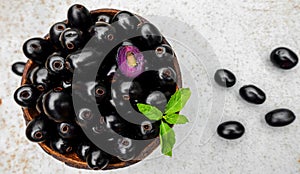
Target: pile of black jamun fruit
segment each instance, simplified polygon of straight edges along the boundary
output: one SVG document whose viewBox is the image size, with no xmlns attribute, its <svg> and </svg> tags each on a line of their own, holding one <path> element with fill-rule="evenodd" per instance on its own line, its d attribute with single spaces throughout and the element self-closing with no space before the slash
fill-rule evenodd
<svg viewBox="0 0 300 174">
<path fill-rule="evenodd" d="M 28 120 L 26 131 L 27 138 L 33 142 L 43 143 L 59 154 L 76 154 L 79 159 L 85 162 L 90 169 L 105 169 L 109 164 L 134 160 L 148 144 L 140 140 L 151 140 L 157 138 L 159 134 L 159 122 L 150 121 L 138 111 L 136 103 L 152 104 L 163 111 L 167 102 L 177 89 L 178 69 L 175 55 L 171 47 L 156 27 L 142 18 L 127 11 L 119 11 L 115 14 L 98 12 L 92 13 L 84 6 L 77 4 L 70 7 L 67 14 L 67 20 L 55 23 L 50 29 L 49 33 L 43 38 L 36 37 L 27 40 L 23 46 L 23 52 L 30 60 L 27 64 L 20 62 L 13 64 L 12 69 L 17 75 L 23 75 L 24 83 L 14 92 L 14 99 L 21 107 L 37 114 L 32 120 Z M 92 68 L 97 68 L 96 74 L 90 74 Z M 73 81 L 76 72 L 80 80 Z M 102 147 L 110 147 L 110 153 L 100 147 Z M 30 67 L 25 74 L 24 69 L 30 63 Z M 101 48 L 112 48 L 106 51 Z M 93 40 L 92 45 L 89 40 Z M 93 105 L 97 108 L 89 107 Z"/>
</svg>

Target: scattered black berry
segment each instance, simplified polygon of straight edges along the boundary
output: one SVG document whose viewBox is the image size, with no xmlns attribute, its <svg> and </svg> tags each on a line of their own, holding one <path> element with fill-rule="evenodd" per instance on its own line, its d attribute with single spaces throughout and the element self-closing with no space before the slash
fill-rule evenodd
<svg viewBox="0 0 300 174">
<path fill-rule="evenodd" d="M 235 139 L 239 138 L 244 134 L 245 130 L 244 126 L 239 122 L 235 121 L 226 121 L 228 122 L 224 122 L 218 126 L 217 131 L 218 135 L 226 139 Z"/>
<path fill-rule="evenodd" d="M 226 87 L 230 87 L 234 86 L 236 82 L 236 78 L 234 74 L 230 71 L 225 69 L 220 69 L 216 71 L 214 77 L 216 83 L 221 86 Z"/>
<path fill-rule="evenodd" d="M 292 123 L 296 118 L 295 114 L 290 110 L 289 109 L 281 108 L 280 109 L 276 109 L 272 111 L 271 111 L 265 115 L 265 119 L 268 125 L 275 127 L 280 127 L 288 125 Z"/>
<path fill-rule="evenodd" d="M 283 47 L 281 47 L 274 49 L 271 53 L 270 58 L 273 64 L 278 67 L 286 70 L 289 69 L 291 69 L 297 65 L 298 61 L 298 56 L 291 50 L 287 48 Z"/>
<path fill-rule="evenodd" d="M 23 75 L 23 73 L 26 63 L 24 62 L 15 62 L 12 66 L 12 70 L 16 75 L 21 76 Z"/>
<path fill-rule="evenodd" d="M 262 90 L 257 87 L 253 85 L 246 85 L 239 89 L 240 96 L 248 102 L 254 104 L 260 104 L 264 103 L 266 99 L 266 95 L 265 94 Z"/>
</svg>

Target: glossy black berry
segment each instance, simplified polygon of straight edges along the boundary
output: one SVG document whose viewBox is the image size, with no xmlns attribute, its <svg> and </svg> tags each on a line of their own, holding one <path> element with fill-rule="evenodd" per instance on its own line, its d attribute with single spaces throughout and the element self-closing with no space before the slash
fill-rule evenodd
<svg viewBox="0 0 300 174">
<path fill-rule="evenodd" d="M 51 126 L 53 126 L 50 120 L 44 115 L 40 115 L 36 117 L 29 122 L 26 128 L 26 135 L 29 140 L 33 142 L 42 142 L 48 139 L 51 135 Z"/>
<path fill-rule="evenodd" d="M 60 42 L 63 48 L 71 52 L 74 51 L 75 51 L 83 47 L 84 45 L 84 39 L 80 30 L 73 28 L 68 28 L 61 33 L 60 38 Z"/>
<path fill-rule="evenodd" d="M 266 94 L 259 88 L 253 85 L 246 85 L 241 88 L 240 87 L 239 93 L 242 98 L 248 102 L 254 104 L 261 104 L 265 102 L 266 98 Z"/>
<path fill-rule="evenodd" d="M 36 103 L 36 109 L 40 114 L 44 114 L 43 105 L 43 99 L 44 93 L 40 94 L 41 95 L 37 98 Z"/>
<path fill-rule="evenodd" d="M 272 111 L 271 111 L 265 115 L 265 119 L 267 124 L 274 127 L 279 127 L 286 126 L 292 123 L 296 118 L 295 114 L 290 110 L 289 109 L 281 108 L 280 109 L 276 109 Z"/>
<path fill-rule="evenodd" d="M 147 96 L 146 100 L 146 104 L 148 104 L 156 107 L 163 112 L 165 108 L 167 103 L 167 99 L 165 95 L 165 94 L 160 91 L 155 91 L 151 93 Z"/>
<path fill-rule="evenodd" d="M 53 50 L 53 47 L 50 41 L 40 38 L 32 38 L 28 40 L 23 44 L 23 52 L 25 55 L 27 57 L 35 62 L 39 64 L 44 63 L 49 55 L 52 54 Z"/>
<path fill-rule="evenodd" d="M 99 14 L 101 15 L 97 16 L 95 21 L 97 22 L 101 22 L 110 23 L 111 19 L 111 16 L 110 16 L 106 14 Z"/>
<path fill-rule="evenodd" d="M 72 152 L 74 147 L 75 147 L 75 145 L 71 140 L 60 138 L 62 137 L 57 137 L 53 138 L 50 142 L 50 147 L 54 150 L 60 153 L 60 154 L 64 154 Z"/>
<path fill-rule="evenodd" d="M 142 43 L 143 43 L 149 48 L 153 48 L 161 44 L 163 38 L 160 32 L 153 24 L 149 23 L 145 23 L 141 25 L 138 30 L 139 32 L 137 33 L 141 36 L 139 37 L 141 42 Z"/>
<path fill-rule="evenodd" d="M 163 80 L 164 81 L 169 81 L 176 82 L 177 79 L 175 70 L 173 68 L 169 67 L 165 67 L 163 68 L 162 68 L 158 70 L 159 76 L 159 78 Z"/>
<path fill-rule="evenodd" d="M 80 128 L 76 123 L 72 122 L 62 122 L 57 125 L 57 129 L 58 133 L 61 137 L 66 139 L 73 138 L 77 137 L 77 136 L 81 135 L 81 130 Z"/>
<path fill-rule="evenodd" d="M 288 70 L 286 69 L 291 69 L 297 65 L 298 61 L 298 56 L 291 50 L 287 48 L 283 47 L 281 47 L 274 49 L 271 53 L 270 58 L 273 64 L 278 67 L 282 69 Z"/>
<path fill-rule="evenodd" d="M 75 52 L 68 55 L 66 59 L 66 65 L 68 70 L 74 73 L 74 72 L 76 68 L 76 73 L 85 74 L 87 74 L 87 76 L 90 76 L 89 71 L 94 68 L 99 68 L 99 58 L 101 63 L 101 55 L 96 52 L 92 50 L 79 50 Z"/>
<path fill-rule="evenodd" d="M 59 39 L 61 34 L 64 30 L 68 28 L 67 24 L 63 22 L 57 22 L 59 23 L 55 23 L 50 29 L 49 34 L 51 42 L 58 48 L 61 48 L 61 45 Z"/>
<path fill-rule="evenodd" d="M 107 23 L 103 22 L 98 22 L 93 26 L 91 27 L 90 32 L 91 36 L 95 37 L 96 38 L 98 42 L 102 43 L 106 42 L 107 43 L 112 43 L 116 38 L 116 31 L 114 27 Z"/>
<path fill-rule="evenodd" d="M 36 101 L 40 94 L 40 93 L 34 86 L 30 85 L 23 85 L 16 90 L 14 94 L 14 99 L 16 102 L 18 104 L 23 107 L 35 107 Z"/>
<path fill-rule="evenodd" d="M 99 104 L 103 102 L 102 101 L 108 100 L 109 94 L 106 85 L 100 82 L 90 81 L 86 82 L 77 82 L 73 84 L 74 87 L 72 92 L 73 94 L 73 99 L 74 97 L 78 98 L 84 102 L 89 103 L 95 103 Z"/>
<path fill-rule="evenodd" d="M 216 71 L 214 77 L 215 82 L 219 85 L 223 87 L 230 87 L 234 86 L 236 82 L 236 78 L 234 74 L 230 71 L 226 69 L 220 69 Z"/>
<path fill-rule="evenodd" d="M 92 143 L 87 140 L 85 141 L 84 141 L 77 146 L 76 154 L 77 154 L 79 158 L 85 161 L 86 161 L 87 156 L 88 156 L 92 149 L 93 150 L 95 148 L 93 144 L 92 146 Z"/>
<path fill-rule="evenodd" d="M 37 88 L 38 90 L 42 91 L 46 90 L 50 88 L 50 83 L 52 82 L 51 80 L 51 76 L 48 70 L 49 69 L 43 68 L 39 68 L 33 75 L 33 83 Z"/>
<path fill-rule="evenodd" d="M 134 158 L 136 155 L 136 149 L 135 145 L 131 139 L 124 137 L 120 137 L 119 139 L 118 137 L 115 148 L 115 152 L 118 158 L 123 161 L 128 161 L 134 159 Z"/>
<path fill-rule="evenodd" d="M 114 132 L 119 134 L 122 135 L 123 131 L 126 130 L 126 122 L 123 118 L 116 114 L 112 114 L 114 113 L 111 114 L 104 117 L 105 123 L 107 128 L 113 130 Z"/>
<path fill-rule="evenodd" d="M 224 122 L 218 126 L 217 131 L 218 135 L 222 137 L 222 138 L 229 139 L 235 139 L 239 138 L 244 134 L 245 130 L 244 126 L 239 122 L 235 121 L 226 121 L 228 122 Z"/>
<path fill-rule="evenodd" d="M 132 132 L 132 137 L 137 140 L 146 140 L 155 138 L 159 135 L 159 131 L 160 121 L 156 122 L 152 122 L 148 120 L 144 121 L 141 124 L 137 125 L 134 126 L 135 132 Z"/>
<path fill-rule="evenodd" d="M 91 14 L 90 14 L 88 9 L 82 5 L 78 4 L 75 4 L 70 7 L 67 14 L 68 21 L 72 27 L 74 27 L 82 30 L 86 30 L 92 25 L 92 21 Z"/>
<path fill-rule="evenodd" d="M 94 150 L 90 152 L 86 159 L 88 165 L 91 169 L 95 170 L 99 170 L 103 169 L 107 166 L 109 162 L 109 158 L 106 156 L 109 156 L 102 151 L 103 150 L 97 149 L 99 150 Z"/>
<path fill-rule="evenodd" d="M 133 14 L 127 11 L 120 11 L 113 17 L 112 22 L 113 25 L 116 25 L 117 29 L 118 27 L 119 32 L 124 32 L 132 30 L 136 30 L 138 25 L 140 22 L 139 18 L 138 18 Z"/>
<path fill-rule="evenodd" d="M 72 102 L 72 98 L 70 94 L 66 92 L 62 91 L 58 91 L 55 89 L 54 89 L 45 94 L 43 98 L 43 108 L 46 115 L 51 119 L 57 122 L 61 122 L 70 120 L 70 119 L 74 118 L 74 111 Z"/>
<path fill-rule="evenodd" d="M 81 108 L 80 108 L 76 114 L 76 118 L 75 119 L 77 124 L 83 128 L 87 128 L 88 126 L 93 124 L 95 122 L 97 114 L 98 115 L 96 111 L 94 111 L 91 109 L 87 107 L 83 107 Z"/>
<path fill-rule="evenodd" d="M 52 75 L 66 76 L 68 72 L 67 71 L 65 65 L 65 60 L 61 55 L 57 54 L 52 54 L 54 55 L 49 56 L 45 64 L 45 66 Z"/>
<path fill-rule="evenodd" d="M 12 66 L 12 70 L 16 75 L 21 76 L 23 75 L 23 73 L 26 63 L 24 62 L 15 62 Z"/>
</svg>

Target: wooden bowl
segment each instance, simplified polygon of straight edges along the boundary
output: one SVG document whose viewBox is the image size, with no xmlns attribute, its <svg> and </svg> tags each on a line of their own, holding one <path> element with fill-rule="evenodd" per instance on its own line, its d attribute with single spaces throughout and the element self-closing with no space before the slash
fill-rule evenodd
<svg viewBox="0 0 300 174">
<path fill-rule="evenodd" d="M 122 161 L 114 157 L 108 165 L 102 170 L 108 170 L 126 167 L 136 163 L 147 157 L 150 154 L 159 146 L 160 142 L 159 137 L 157 137 L 147 145 L 135 159 L 128 161 Z M 79 158 L 75 152 L 68 154 L 61 154 L 51 149 L 46 143 L 42 142 L 43 143 L 39 143 L 40 147 L 47 153 L 53 157 L 63 162 L 69 166 L 81 169 L 91 169 L 87 165 L 87 163 Z M 27 61 L 22 77 L 21 85 L 29 83 L 27 78 L 29 73 L 33 68 L 37 66 L 33 61 L 29 60 Z M 34 108 L 22 108 L 24 117 L 26 124 L 38 115 L 39 115 L 38 111 Z M 90 11 L 92 15 L 102 14 L 106 14 L 112 16 L 121 10 L 111 9 L 97 9 L 99 10 Z M 175 69 L 177 76 L 177 83 L 178 87 L 181 87 L 181 75 L 178 63 L 176 56 L 175 55 L 174 64 Z M 141 20 L 143 22 L 148 22 L 145 19 L 137 15 Z M 164 37 L 163 43 L 170 45 L 169 44 Z M 48 34 L 44 39 L 49 39 Z"/>
</svg>

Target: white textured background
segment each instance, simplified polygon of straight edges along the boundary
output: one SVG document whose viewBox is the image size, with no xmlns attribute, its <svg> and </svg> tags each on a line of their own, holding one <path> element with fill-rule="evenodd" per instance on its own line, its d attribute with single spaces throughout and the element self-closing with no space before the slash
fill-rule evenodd
<svg viewBox="0 0 300 174">
<path fill-rule="evenodd" d="M 238 120 L 246 126 L 246 133 L 242 138 L 235 141 L 227 141 L 215 135 L 204 145 L 199 144 L 199 126 L 204 123 L 196 122 L 193 131 L 180 146 L 175 149 L 173 158 L 164 157 L 143 161 L 128 168 L 102 173 L 137 173 L 142 174 L 151 173 L 210 173 L 214 174 L 241 173 L 265 173 L 269 174 L 300 173 L 300 118 L 296 119 L 294 123 L 284 128 L 269 128 L 264 121 L 264 113 L 279 107 L 287 107 L 294 111 L 296 115 L 300 115 L 300 66 L 290 71 L 282 71 L 272 66 L 269 60 L 268 56 L 272 49 L 278 46 L 288 46 L 298 54 L 300 53 L 300 0 L 226 0 L 222 1 L 214 0 L 209 1 L 201 0 L 194 1 L 164 0 L 138 0 L 106 0 L 76 1 L 68 0 L 62 2 L 58 0 L 47 1 L 19 0 L 2 1 L 0 7 L 0 96 L 2 103 L 0 107 L 0 173 L 90 173 L 84 170 L 73 169 L 54 159 L 42 151 L 39 146 L 27 140 L 24 133 L 25 128 L 20 108 L 14 103 L 12 94 L 20 82 L 20 78 L 10 72 L 10 67 L 13 62 L 26 59 L 21 50 L 23 42 L 30 37 L 38 36 L 42 37 L 48 31 L 50 26 L 57 21 L 65 19 L 68 8 L 74 3 L 83 3 L 89 10 L 107 7 L 125 9 L 137 13 L 142 16 L 153 15 L 160 15 L 172 17 L 190 24 L 193 28 L 201 33 L 213 48 L 217 56 L 224 67 L 232 70 L 238 78 L 238 82 L 234 88 L 225 91 L 226 97 L 223 120 Z M 268 99 L 262 106 L 254 106 L 242 101 L 238 95 L 238 88 L 247 83 L 254 83 L 267 93 Z"/>
</svg>

